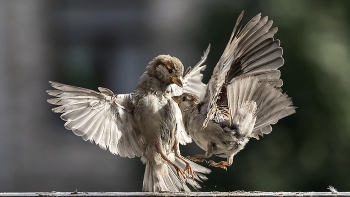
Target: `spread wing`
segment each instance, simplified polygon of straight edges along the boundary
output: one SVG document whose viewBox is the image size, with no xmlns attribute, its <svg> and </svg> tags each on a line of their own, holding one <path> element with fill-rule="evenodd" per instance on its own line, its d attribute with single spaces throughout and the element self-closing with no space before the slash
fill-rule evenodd
<svg viewBox="0 0 350 197">
<path fill-rule="evenodd" d="M 205 128 L 209 120 L 213 119 L 217 111 L 218 106 L 218 102 L 227 104 L 227 93 L 225 87 L 234 81 L 236 77 L 243 76 L 255 76 L 262 80 L 267 80 L 271 85 L 279 87 L 282 86 L 282 81 L 280 78 L 280 71 L 276 70 L 283 65 L 284 61 L 282 57 L 283 51 L 280 45 L 280 41 L 273 38 L 274 34 L 277 32 L 277 28 L 270 29 L 272 25 L 272 20 L 268 21 L 268 17 L 261 18 L 261 14 L 259 14 L 254 17 L 247 23 L 243 29 L 236 32 L 238 26 L 243 16 L 244 10 L 239 16 L 228 43 L 220 59 L 215 68 L 212 76 L 209 82 L 204 100 L 207 107 L 207 117 L 203 124 Z"/>
<path fill-rule="evenodd" d="M 176 129 L 177 140 L 178 139 L 180 144 L 182 145 L 186 145 L 187 143 L 191 143 L 192 141 L 192 139 L 190 135 L 186 132 L 185 127 L 183 123 L 182 115 L 181 111 L 179 107 L 174 107 L 173 110 L 176 120 L 177 124 Z M 171 102 L 176 102 L 172 100 Z M 174 105 L 177 106 L 177 105 L 178 104 Z"/>
<path fill-rule="evenodd" d="M 189 68 L 184 76 L 183 83 L 184 84 L 183 88 L 183 92 L 186 93 L 190 93 L 195 95 L 199 97 L 200 100 L 203 100 L 206 88 L 206 84 L 202 83 L 203 74 L 200 72 L 205 70 L 206 66 L 204 65 L 203 65 L 206 60 L 210 50 L 210 43 L 208 47 L 206 50 L 203 55 L 201 59 L 193 68 Z"/>
<path fill-rule="evenodd" d="M 111 90 L 104 88 L 99 88 L 99 92 L 87 89 L 72 86 L 50 81 L 51 86 L 58 90 L 47 90 L 48 94 L 58 98 L 48 99 L 49 103 L 60 106 L 53 108 L 52 111 L 56 113 L 62 113 L 61 118 L 66 121 L 65 126 L 68 130 L 72 130 L 74 134 L 81 137 L 86 141 L 95 142 L 101 148 L 105 150 L 107 149 L 114 154 L 118 154 L 123 157 L 127 157 L 131 158 L 142 155 L 141 143 L 136 131 L 132 113 L 134 108 L 133 101 L 133 94 L 125 94 L 115 95 Z"/>
<path fill-rule="evenodd" d="M 295 113 L 295 107 L 292 106 L 292 101 L 286 94 L 282 93 L 282 90 L 271 85 L 266 81 L 260 81 L 260 79 L 256 77 L 237 78 L 233 83 L 227 86 L 227 91 L 229 103 L 229 110 L 231 119 L 231 123 L 239 113 L 236 111 L 245 104 L 252 104 L 256 107 L 254 116 L 256 117 L 255 123 L 252 131 L 249 137 L 253 137 L 259 139 L 258 135 L 269 134 L 272 130 L 271 124 L 276 124 L 278 120 Z"/>
<path fill-rule="evenodd" d="M 179 96 L 183 94 L 184 93 L 189 93 L 193 94 L 197 96 L 202 100 L 204 96 L 206 88 L 206 84 L 202 83 L 203 74 L 200 72 L 205 70 L 206 66 L 204 65 L 203 65 L 206 60 L 210 50 L 210 44 L 208 47 L 201 58 L 201 59 L 193 68 L 189 67 L 185 73 L 183 79 L 182 78 L 183 88 L 180 87 L 175 84 L 171 84 L 170 87 L 172 92 L 172 96 Z"/>
</svg>

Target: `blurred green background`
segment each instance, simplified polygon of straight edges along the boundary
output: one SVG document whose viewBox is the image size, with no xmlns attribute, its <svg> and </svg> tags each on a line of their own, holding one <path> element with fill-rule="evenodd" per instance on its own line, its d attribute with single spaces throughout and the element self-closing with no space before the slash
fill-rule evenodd
<svg viewBox="0 0 350 197">
<path fill-rule="evenodd" d="M 44 91 L 50 88 L 47 81 L 51 80 L 96 90 L 99 86 L 109 88 L 115 93 L 127 93 L 133 91 L 148 62 L 161 53 L 178 57 L 186 67 L 194 65 L 200 58 L 207 46 L 211 42 L 211 51 L 208 58 L 204 81 L 208 81 L 212 71 L 223 51 L 239 14 L 244 9 L 243 25 L 260 12 L 274 21 L 274 27 L 280 28 L 274 38 L 280 39 L 284 52 L 285 63 L 282 69 L 283 89 L 293 100 L 297 113 L 281 120 L 273 128 L 273 132 L 258 140 L 252 139 L 242 151 L 235 156 L 233 165 L 226 170 L 213 168 L 208 180 L 201 184 L 204 191 L 326 191 L 329 184 L 341 191 L 349 191 L 350 185 L 350 36 L 350 1 L 338 0 L 282 0 L 238 0 L 234 1 L 222 0 L 214 1 L 206 0 L 168 1 L 155 0 L 135 1 L 79 0 L 75 1 L 61 0 L 0 0 L 0 192 L 29 191 L 122 191 L 141 191 L 144 167 L 138 158 L 131 159 L 115 156 L 81 139 L 65 129 L 59 115 L 51 112 L 51 106 L 46 101 L 49 97 Z M 203 152 L 193 144 L 180 147 L 184 156 Z"/>
</svg>

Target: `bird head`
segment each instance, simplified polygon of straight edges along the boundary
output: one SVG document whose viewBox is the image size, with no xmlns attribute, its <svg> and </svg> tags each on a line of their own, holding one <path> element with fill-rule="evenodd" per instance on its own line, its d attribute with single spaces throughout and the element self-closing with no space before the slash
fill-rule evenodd
<svg viewBox="0 0 350 197">
<path fill-rule="evenodd" d="M 196 95 L 188 93 L 183 93 L 182 95 L 178 96 L 174 96 L 172 97 L 175 102 L 178 103 L 179 106 L 182 111 L 186 109 L 190 109 L 199 104 L 199 97 L 196 96 Z"/>
<path fill-rule="evenodd" d="M 182 77 L 184 68 L 183 65 L 179 59 L 175 57 L 171 57 L 170 55 L 160 55 L 156 57 L 149 63 L 149 64 L 146 69 L 149 74 L 154 77 L 158 79 L 167 85 L 174 84 L 175 84 L 182 88 L 183 86 L 182 81 Z"/>
</svg>

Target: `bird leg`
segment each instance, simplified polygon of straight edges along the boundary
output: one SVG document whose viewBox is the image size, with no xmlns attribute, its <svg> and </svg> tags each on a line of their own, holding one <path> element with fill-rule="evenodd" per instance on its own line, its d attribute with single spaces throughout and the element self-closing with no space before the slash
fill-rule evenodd
<svg viewBox="0 0 350 197">
<path fill-rule="evenodd" d="M 218 163 L 217 163 L 212 160 L 211 160 L 208 162 L 210 166 L 223 168 L 223 169 L 227 170 L 227 166 L 228 166 L 232 165 L 227 163 L 229 162 L 223 161 L 222 161 Z"/>
<path fill-rule="evenodd" d="M 205 154 L 197 154 L 192 157 L 188 157 L 186 158 L 192 160 L 190 161 L 198 162 L 202 162 L 207 161 L 204 159 L 211 157 L 213 153 L 213 146 L 211 142 L 209 142 L 207 146 L 207 150 Z"/>
<path fill-rule="evenodd" d="M 180 177 L 180 173 L 184 178 L 184 179 L 188 179 L 186 178 L 186 174 L 184 170 L 183 170 L 168 159 L 164 153 L 163 154 L 162 148 L 159 142 L 157 142 L 155 146 L 156 148 L 156 149 L 163 159 L 168 162 L 168 163 L 174 167 L 177 173 L 177 176 Z"/>
<path fill-rule="evenodd" d="M 227 163 L 226 161 L 222 161 L 218 163 L 213 162 L 215 161 L 210 160 L 209 163 L 210 166 L 219 167 L 224 169 L 227 170 L 227 166 L 231 166 L 233 162 L 233 160 L 234 154 L 231 155 L 227 157 Z"/>
<path fill-rule="evenodd" d="M 181 160 L 186 164 L 186 166 L 184 170 L 185 173 L 187 171 L 189 175 L 191 174 L 193 181 L 195 176 L 195 175 L 190 165 L 191 164 L 187 162 L 180 154 L 179 148 L 179 144 L 177 139 L 176 137 L 174 145 L 173 149 L 174 147 L 175 156 L 179 158 Z"/>
</svg>

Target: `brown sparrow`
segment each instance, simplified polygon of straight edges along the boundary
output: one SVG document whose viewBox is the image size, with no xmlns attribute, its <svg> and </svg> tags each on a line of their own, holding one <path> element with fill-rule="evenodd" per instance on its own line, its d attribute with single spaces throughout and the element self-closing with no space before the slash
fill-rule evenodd
<svg viewBox="0 0 350 197">
<path fill-rule="evenodd" d="M 201 188 L 195 180 L 203 180 L 207 178 L 201 173 L 210 173 L 209 169 L 200 166 L 182 157 L 179 150 L 179 143 L 184 144 L 191 142 L 191 138 L 187 134 L 184 129 L 181 112 L 178 106 L 172 99 L 172 83 L 182 88 L 183 65 L 179 59 L 166 55 L 160 55 L 149 63 L 140 79 L 137 87 L 133 94 L 114 94 L 111 90 L 100 87 L 98 92 L 92 90 L 76 87 L 50 81 L 51 86 L 58 90 L 48 90 L 47 93 L 58 98 L 48 99 L 49 103 L 60 106 L 52 109 L 56 113 L 62 113 L 61 118 L 66 121 L 65 126 L 68 130 L 72 130 L 77 136 L 81 136 L 85 141 L 96 142 L 104 151 L 108 148 L 111 153 L 130 158 L 141 157 L 141 161 L 146 165 L 143 184 L 143 191 L 155 192 L 160 191 L 190 191 L 186 184 L 186 180 L 193 188 Z"/>
<path fill-rule="evenodd" d="M 268 81 L 262 81 L 255 77 L 247 77 L 243 78 L 239 78 L 227 86 L 227 94 L 225 99 L 228 101 L 228 106 L 218 106 L 220 113 L 216 119 L 211 119 L 205 128 L 202 127 L 207 115 L 201 109 L 205 104 L 199 101 L 198 97 L 192 94 L 186 93 L 178 97 L 173 98 L 179 103 L 182 114 L 185 127 L 187 131 L 198 146 L 207 152 L 203 155 L 198 155 L 188 158 L 194 161 L 201 161 L 212 156 L 213 154 L 219 157 L 227 158 L 227 162 L 223 161 L 218 163 L 209 160 L 210 166 L 220 167 L 225 169 L 232 164 L 234 155 L 244 148 L 245 144 L 253 137 L 259 140 L 259 135 L 268 134 L 272 131 L 271 124 L 276 124 L 279 119 L 295 113 L 295 109 L 292 105 L 291 101 L 286 94 L 282 94 L 281 89 L 275 87 L 269 84 Z"/>
<path fill-rule="evenodd" d="M 251 137 L 258 138 L 258 135 L 267 134 L 271 132 L 271 128 L 270 124 L 275 124 L 278 120 L 295 112 L 290 99 L 277 88 L 282 86 L 282 82 L 278 68 L 282 66 L 284 62 L 282 55 L 283 51 L 278 40 L 274 40 L 273 36 L 277 32 L 277 28 L 270 29 L 272 25 L 272 21 L 268 21 L 267 17 L 261 18 L 260 13 L 254 17 L 241 29 L 237 31 L 237 28 L 243 16 L 243 11 L 239 17 L 234 28 L 230 39 L 223 53 L 214 70 L 211 78 L 206 86 L 204 93 L 199 95 L 192 92 L 186 92 L 184 86 L 183 96 L 174 96 L 173 99 L 177 101 L 182 112 L 184 124 L 187 131 L 199 147 L 206 151 L 206 155 L 197 155 L 191 159 L 195 161 L 202 161 L 213 154 L 218 156 L 227 158 L 227 162 L 216 163 L 211 160 L 211 165 L 224 168 L 232 163 L 234 154 L 241 150 Z"/>
</svg>

